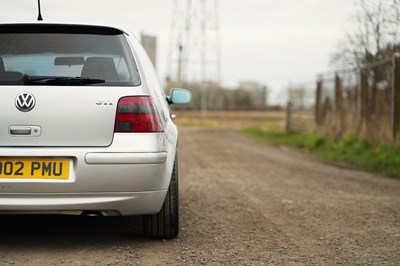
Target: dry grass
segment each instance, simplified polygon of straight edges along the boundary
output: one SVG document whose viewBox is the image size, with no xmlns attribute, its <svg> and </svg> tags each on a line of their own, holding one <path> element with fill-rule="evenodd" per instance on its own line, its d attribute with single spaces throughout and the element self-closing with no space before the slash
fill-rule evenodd
<svg viewBox="0 0 400 266">
<path fill-rule="evenodd" d="M 240 129 L 252 126 L 264 124 L 268 122 L 273 122 L 279 124 L 283 129 L 285 121 L 285 111 L 238 111 L 212 112 L 208 112 L 206 118 L 202 118 L 200 112 L 196 111 L 177 111 L 173 112 L 177 117 L 175 121 L 178 125 L 183 126 L 215 127 L 230 128 L 236 128 Z"/>
</svg>

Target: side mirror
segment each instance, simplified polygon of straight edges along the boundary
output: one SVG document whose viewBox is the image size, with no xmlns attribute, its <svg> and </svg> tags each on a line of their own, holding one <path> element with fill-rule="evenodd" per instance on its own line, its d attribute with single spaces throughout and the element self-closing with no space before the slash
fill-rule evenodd
<svg viewBox="0 0 400 266">
<path fill-rule="evenodd" d="M 192 98 L 192 95 L 190 91 L 185 89 L 179 88 L 173 88 L 170 93 L 170 95 L 167 100 L 169 104 L 185 104 L 190 102 Z"/>
</svg>

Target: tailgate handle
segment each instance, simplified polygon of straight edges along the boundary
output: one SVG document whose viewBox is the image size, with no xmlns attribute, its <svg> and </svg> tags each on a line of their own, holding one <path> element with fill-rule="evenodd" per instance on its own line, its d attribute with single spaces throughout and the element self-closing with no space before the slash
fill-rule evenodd
<svg viewBox="0 0 400 266">
<path fill-rule="evenodd" d="M 11 126 L 9 129 L 9 134 L 12 136 L 28 136 L 37 137 L 41 135 L 41 128 L 37 126 Z"/>
<path fill-rule="evenodd" d="M 20 135 L 27 136 L 31 135 L 32 130 L 30 129 L 32 128 L 10 128 L 10 134 L 13 135 Z"/>
</svg>

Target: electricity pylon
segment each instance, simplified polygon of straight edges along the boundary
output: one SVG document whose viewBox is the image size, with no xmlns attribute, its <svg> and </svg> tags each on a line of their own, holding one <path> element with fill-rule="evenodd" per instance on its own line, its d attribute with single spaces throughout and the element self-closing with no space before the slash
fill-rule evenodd
<svg viewBox="0 0 400 266">
<path fill-rule="evenodd" d="M 223 98 L 221 93 L 216 93 L 217 97 L 210 104 L 208 98 L 208 90 L 212 88 L 220 89 L 221 75 L 221 62 L 220 39 L 219 16 L 219 0 L 173 0 L 172 17 L 170 28 L 170 43 L 169 47 L 167 71 L 168 75 L 167 79 L 172 83 L 176 85 L 183 86 L 191 90 L 194 95 L 200 94 L 201 113 L 204 119 L 207 115 L 207 110 L 209 106 L 218 107 L 222 109 L 223 103 Z"/>
</svg>

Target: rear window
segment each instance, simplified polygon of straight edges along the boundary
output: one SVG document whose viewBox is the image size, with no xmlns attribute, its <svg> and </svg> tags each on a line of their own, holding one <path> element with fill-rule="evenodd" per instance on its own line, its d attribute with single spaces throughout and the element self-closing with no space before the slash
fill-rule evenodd
<svg viewBox="0 0 400 266">
<path fill-rule="evenodd" d="M 112 86 L 136 86 L 140 85 L 138 70 L 131 51 L 123 32 L 117 29 L 105 27 L 89 26 L 49 25 L 26 25 L 21 24 L 17 25 L 0 25 L 0 85 L 79 85 Z"/>
</svg>

